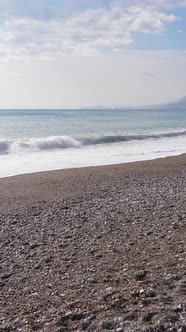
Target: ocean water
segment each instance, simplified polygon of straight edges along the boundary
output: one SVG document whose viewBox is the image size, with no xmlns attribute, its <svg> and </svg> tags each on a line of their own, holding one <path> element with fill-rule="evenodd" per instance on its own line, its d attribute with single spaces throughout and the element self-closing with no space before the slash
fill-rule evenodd
<svg viewBox="0 0 186 332">
<path fill-rule="evenodd" d="M 133 161 L 153 159 L 174 155 L 182 154 L 186 152 L 186 110 L 116 110 L 112 109 L 97 110 L 83 109 L 81 110 L 0 110 L 0 177 L 10 176 L 18 174 L 29 173 L 48 170 L 122 163 Z"/>
</svg>

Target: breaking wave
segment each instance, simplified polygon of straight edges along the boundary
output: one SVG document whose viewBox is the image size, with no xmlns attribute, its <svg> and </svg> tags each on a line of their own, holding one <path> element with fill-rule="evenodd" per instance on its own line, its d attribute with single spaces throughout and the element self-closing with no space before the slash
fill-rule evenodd
<svg viewBox="0 0 186 332">
<path fill-rule="evenodd" d="M 43 138 L 33 139 L 13 140 L 0 141 L 0 154 L 6 154 L 11 152 L 32 151 L 62 149 L 76 147 L 76 148 L 81 146 L 81 142 L 78 141 L 71 137 L 66 136 L 63 136 L 59 137 L 53 137 Z"/>
<path fill-rule="evenodd" d="M 186 131 L 182 131 L 178 132 L 171 132 L 154 134 L 150 134 L 144 135 L 146 134 L 132 135 L 111 135 L 94 138 L 88 138 L 84 140 L 85 145 L 98 144 L 116 143 L 123 142 L 127 142 L 136 140 L 137 141 L 145 140 L 150 139 L 154 139 L 169 138 L 173 137 L 186 136 Z"/>
<path fill-rule="evenodd" d="M 9 142 L 5 141 L 0 141 L 0 154 L 4 154 L 8 153 L 9 148 L 10 146 Z"/>
<path fill-rule="evenodd" d="M 0 155 L 7 154 L 12 152 L 31 151 L 53 150 L 56 149 L 79 148 L 83 146 L 93 145 L 114 143 L 135 141 L 139 141 L 151 139 L 171 138 L 172 137 L 186 136 L 186 131 L 180 131 L 178 132 L 170 132 L 154 134 L 130 135 L 113 135 L 94 137 L 87 137 L 78 139 L 68 136 L 57 136 L 45 138 L 37 138 L 18 140 L 0 140 Z"/>
</svg>

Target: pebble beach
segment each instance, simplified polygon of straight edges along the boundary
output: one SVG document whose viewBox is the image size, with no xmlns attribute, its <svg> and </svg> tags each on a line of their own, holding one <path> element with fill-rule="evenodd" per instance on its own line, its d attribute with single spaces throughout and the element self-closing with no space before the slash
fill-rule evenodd
<svg viewBox="0 0 186 332">
<path fill-rule="evenodd" d="M 0 179 L 0 331 L 19 332 L 35 331 L 52 332 L 80 331 L 151 332 L 173 331 L 182 332 L 186 331 L 186 155 L 155 160 L 116 165 L 63 170 L 24 175 Z"/>
</svg>

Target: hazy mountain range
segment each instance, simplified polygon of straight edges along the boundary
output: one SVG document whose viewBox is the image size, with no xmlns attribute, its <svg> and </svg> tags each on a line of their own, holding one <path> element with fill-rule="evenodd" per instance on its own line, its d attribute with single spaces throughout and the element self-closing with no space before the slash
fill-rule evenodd
<svg viewBox="0 0 186 332">
<path fill-rule="evenodd" d="M 182 110 L 182 109 L 186 110 L 186 96 L 183 97 L 177 100 L 167 103 L 159 104 L 155 105 L 141 106 L 104 106 L 100 105 L 88 107 L 83 107 L 83 109 L 165 109 L 163 110 L 168 109 Z"/>
<path fill-rule="evenodd" d="M 164 104 L 157 105 L 158 108 L 165 109 L 185 109 L 186 111 L 186 96 L 183 97 L 175 101 Z"/>
</svg>

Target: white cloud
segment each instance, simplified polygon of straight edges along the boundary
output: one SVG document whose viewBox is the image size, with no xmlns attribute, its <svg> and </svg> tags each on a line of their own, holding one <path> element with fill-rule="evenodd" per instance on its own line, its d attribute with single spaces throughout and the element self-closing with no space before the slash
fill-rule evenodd
<svg viewBox="0 0 186 332">
<path fill-rule="evenodd" d="M 158 33 L 162 32 L 166 25 L 176 20 L 175 16 L 151 5 L 147 6 L 124 6 L 117 4 L 107 8 L 85 9 L 82 13 L 77 13 L 70 17 L 55 16 L 48 19 L 43 19 L 36 17 L 8 17 L 5 21 L 1 23 L 0 30 L 0 56 L 8 58 L 17 58 L 29 55 L 36 56 L 42 56 L 53 57 L 66 54 L 96 54 L 102 51 L 109 50 L 119 50 L 128 46 L 135 42 L 133 33 L 137 32 L 148 33 Z M 158 1 L 162 3 L 167 1 Z"/>
</svg>

